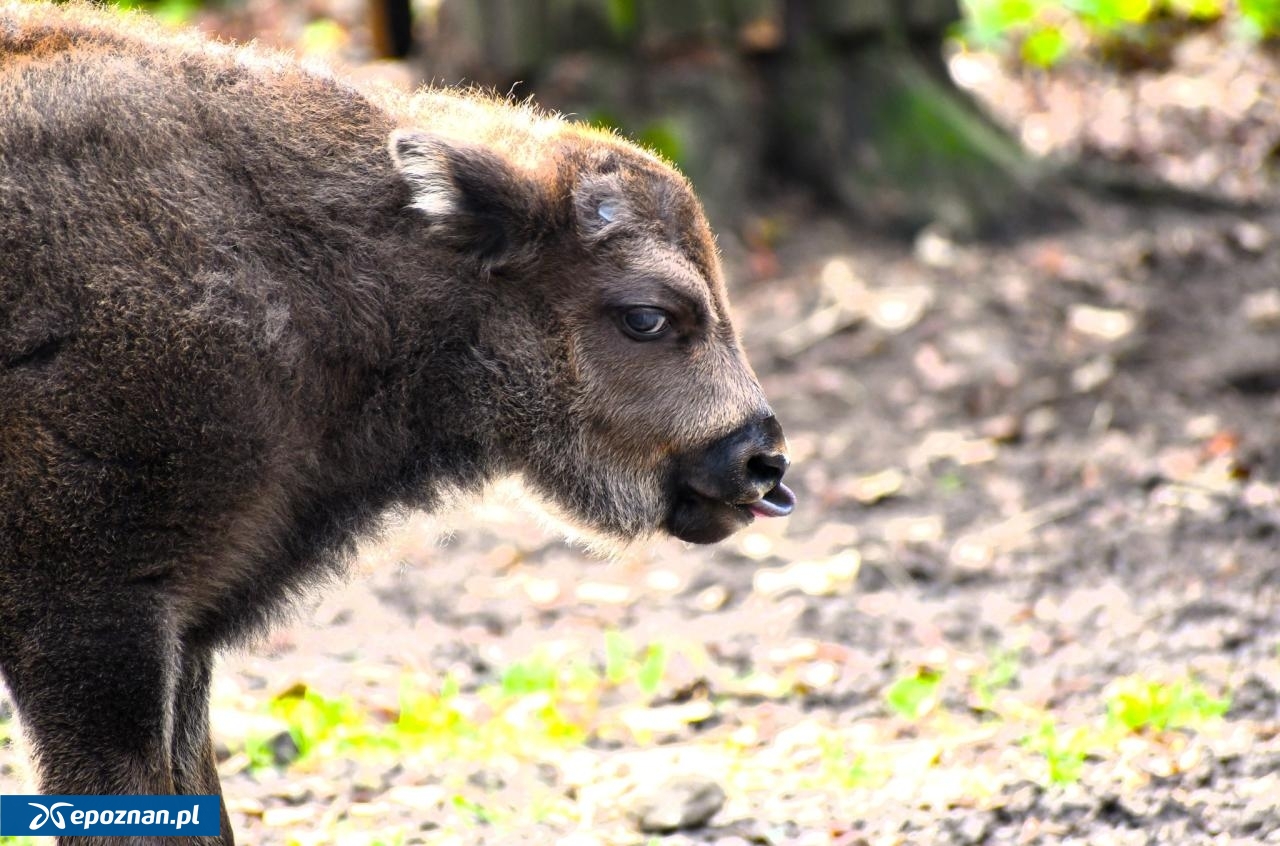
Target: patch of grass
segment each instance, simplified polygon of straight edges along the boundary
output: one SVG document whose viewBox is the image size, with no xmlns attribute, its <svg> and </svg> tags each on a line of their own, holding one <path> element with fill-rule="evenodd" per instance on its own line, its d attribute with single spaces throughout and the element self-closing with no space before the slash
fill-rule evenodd
<svg viewBox="0 0 1280 846">
<path fill-rule="evenodd" d="M 648 697 L 657 692 L 667 669 L 669 649 L 659 642 L 638 648 L 617 632 L 605 636 L 605 665 L 602 673 L 582 662 L 557 661 L 545 653 L 536 653 L 507 667 L 496 682 L 464 694 L 454 678 L 447 677 L 438 690 L 424 690 L 407 677 L 402 681 L 397 709 L 391 714 L 373 713 L 347 696 L 331 696 L 299 684 L 269 701 L 266 712 L 287 726 L 300 760 L 316 756 L 390 757 L 410 753 L 431 753 L 443 757 L 487 759 L 499 754 L 576 746 L 586 740 L 597 713 L 599 700 L 606 689 L 632 683 Z M 252 768 L 259 769 L 277 765 L 272 736 L 249 737 L 245 747 Z"/>
<path fill-rule="evenodd" d="M 1054 785 L 1072 784 L 1080 778 L 1086 758 L 1096 741 L 1095 736 L 1085 728 L 1076 728 L 1069 731 L 1061 731 L 1051 719 L 1046 718 L 1035 733 L 1024 739 L 1023 746 L 1043 755 L 1047 768 L 1047 781 Z"/>
<path fill-rule="evenodd" d="M 1158 733 L 1174 729 L 1192 729 L 1224 717 L 1230 705 L 1229 697 L 1215 697 L 1198 684 L 1188 681 L 1165 682 L 1129 675 L 1110 684 L 1104 698 L 1106 715 L 1091 727 L 1082 726 L 1067 730 L 1059 728 L 1047 715 L 1036 731 L 1023 739 L 1024 747 L 1041 754 L 1045 758 L 1047 782 L 1054 785 L 1071 784 L 1079 779 L 1088 755 L 1105 755 L 1114 750 L 1122 738 L 1133 734 Z"/>
<path fill-rule="evenodd" d="M 891 768 L 884 764 L 877 764 L 867 752 L 850 750 L 845 740 L 835 735 L 819 737 L 818 743 L 820 752 L 820 780 L 822 786 L 834 786 L 843 790 L 853 790 L 861 788 L 875 788 L 883 785 L 892 776 Z"/>
<path fill-rule="evenodd" d="M 666 645 L 654 642 L 643 649 L 637 649 L 622 633 L 611 631 L 605 634 L 605 679 L 614 686 L 621 686 L 633 680 L 645 695 L 652 696 L 656 693 L 666 672 L 669 655 Z"/>
<path fill-rule="evenodd" d="M 972 677 L 970 683 L 974 706 L 980 711 L 993 711 L 997 693 L 1011 686 L 1016 679 L 1020 668 L 1020 653 L 1015 650 L 1001 650 L 993 655 L 987 667 Z"/>
<path fill-rule="evenodd" d="M 301 758 L 322 748 L 331 747 L 336 751 L 355 751 L 376 741 L 376 736 L 371 733 L 368 717 L 353 701 L 344 697 L 329 698 L 314 690 L 298 686 L 273 699 L 269 707 L 271 715 L 285 721 Z"/>
<path fill-rule="evenodd" d="M 919 667 L 911 674 L 897 679 L 886 691 L 884 697 L 887 706 L 896 714 L 910 720 L 918 720 L 934 709 L 938 703 L 940 690 L 944 674 L 932 668 Z"/>
<path fill-rule="evenodd" d="M 1122 728 L 1130 732 L 1160 732 L 1172 729 L 1196 727 L 1225 716 L 1230 706 L 1230 697 L 1214 697 L 1198 684 L 1188 681 L 1163 682 L 1136 676 L 1130 676 L 1115 681 L 1110 687 L 1106 696 L 1107 720 L 1110 726 Z"/>
<path fill-rule="evenodd" d="M 482 825 L 492 825 L 500 822 L 500 814 L 496 811 L 459 794 L 453 796 L 451 802 L 454 808 L 470 822 Z"/>
</svg>

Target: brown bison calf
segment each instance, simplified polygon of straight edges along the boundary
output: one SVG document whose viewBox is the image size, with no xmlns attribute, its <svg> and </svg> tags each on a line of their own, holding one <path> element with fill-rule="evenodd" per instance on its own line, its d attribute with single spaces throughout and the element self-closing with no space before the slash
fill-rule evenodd
<svg viewBox="0 0 1280 846">
<path fill-rule="evenodd" d="M 20 713 L 44 793 L 218 793 L 207 711 L 211 655 L 263 627 L 297 591 L 341 570 L 354 540 L 390 507 L 434 508 L 447 498 L 514 474 L 567 520 L 599 535 L 626 540 L 661 531 L 697 543 L 718 541 L 754 518 L 790 512 L 784 438 L 734 336 L 712 234 L 687 183 L 661 160 L 615 137 L 492 99 L 435 91 L 410 96 L 365 93 L 276 55 L 167 34 L 143 20 L 93 10 L 0 0 L 0 669 Z"/>
</svg>

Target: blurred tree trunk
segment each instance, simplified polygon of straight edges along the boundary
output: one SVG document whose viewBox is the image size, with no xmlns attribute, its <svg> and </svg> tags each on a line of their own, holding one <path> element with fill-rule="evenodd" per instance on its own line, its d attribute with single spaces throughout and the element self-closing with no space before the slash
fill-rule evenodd
<svg viewBox="0 0 1280 846">
<path fill-rule="evenodd" d="M 866 218 L 917 228 L 936 223 L 958 235 L 982 234 L 1057 212 L 1041 190 L 1042 171 L 1007 133 L 993 123 L 949 78 L 943 55 L 946 32 L 959 18 L 958 0 L 786 0 L 784 14 L 785 42 L 771 66 L 770 79 L 773 103 L 771 157 L 789 172 L 836 202 Z"/>
<path fill-rule="evenodd" d="M 874 224 L 912 231 L 936 223 L 959 235 L 983 234 L 1057 212 L 1043 191 L 1041 169 L 949 80 L 942 56 L 946 31 L 960 18 L 957 0 L 443 0 L 427 47 L 427 76 L 448 81 L 466 79 L 518 94 L 533 92 L 542 104 L 620 128 L 672 158 L 688 173 L 713 212 L 726 217 L 741 208 L 749 191 L 771 183 L 796 184 Z"/>
</svg>

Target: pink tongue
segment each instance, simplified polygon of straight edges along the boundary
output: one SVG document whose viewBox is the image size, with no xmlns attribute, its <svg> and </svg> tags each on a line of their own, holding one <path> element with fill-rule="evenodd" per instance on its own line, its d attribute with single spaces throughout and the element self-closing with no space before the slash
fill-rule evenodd
<svg viewBox="0 0 1280 846">
<path fill-rule="evenodd" d="M 776 487 L 767 493 L 764 498 L 747 506 L 756 517 L 781 517 L 790 514 L 794 508 L 796 501 L 794 493 L 780 482 Z"/>
</svg>

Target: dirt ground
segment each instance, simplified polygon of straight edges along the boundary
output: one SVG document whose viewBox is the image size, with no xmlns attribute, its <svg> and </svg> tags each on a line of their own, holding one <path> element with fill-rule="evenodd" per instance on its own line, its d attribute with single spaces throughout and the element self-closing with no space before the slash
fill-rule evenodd
<svg viewBox="0 0 1280 846">
<path fill-rule="evenodd" d="M 1280 844 L 1280 624 L 1275 556 L 1280 530 L 1280 461 L 1274 448 L 1280 402 L 1280 212 L 1200 210 L 1098 198 L 1077 200 L 1080 224 L 999 244 L 963 245 L 927 232 L 910 245 L 876 239 L 795 204 L 768 209 L 761 219 L 777 237 L 750 251 L 725 238 L 739 322 L 751 357 L 790 437 L 799 507 L 791 519 L 757 525 L 713 549 L 660 541 L 605 559 L 564 543 L 512 497 L 468 508 L 438 526 L 416 518 L 368 554 L 363 573 L 264 643 L 224 660 L 214 702 L 224 781 L 239 841 L 250 844 L 1012 844 Z M 402 715 L 406 686 L 439 694 L 447 677 L 467 726 L 512 725 L 480 746 L 425 742 L 388 753 L 276 749 L 278 766 L 253 766 L 243 739 L 272 732 L 269 700 L 307 688 L 389 725 Z M 1276 124 L 1257 119 L 1244 139 L 1202 138 L 1227 164 L 1207 178 L 1266 197 L 1241 150 L 1263 144 Z M 695 776 L 714 816 L 682 832 L 641 832 L 646 801 L 706 818 L 663 784 Z M 610 671 L 609 634 L 663 650 L 657 679 L 638 683 L 640 670 Z M 1121 151 L 1177 178 L 1176 152 L 1154 130 Z M 18 790 L 22 763 L 13 748 L 0 748 L 0 792 Z M 509 668 L 549 667 L 559 681 L 518 689 Z M 518 714 L 548 707 L 579 731 L 554 739 L 546 716 L 521 724 Z M 1028 90 L 1023 80 L 986 81 L 987 93 Z M 1119 710 L 1138 699 L 1154 713 L 1126 722 Z M 560 674 L 576 667 L 596 681 L 577 688 Z M 1186 118 L 1153 108 L 1152 127 Z M 1253 69 L 1265 95 L 1275 69 Z"/>
</svg>

